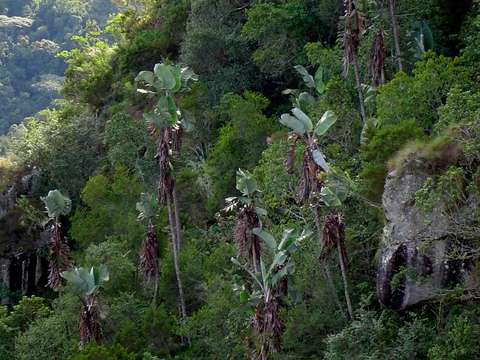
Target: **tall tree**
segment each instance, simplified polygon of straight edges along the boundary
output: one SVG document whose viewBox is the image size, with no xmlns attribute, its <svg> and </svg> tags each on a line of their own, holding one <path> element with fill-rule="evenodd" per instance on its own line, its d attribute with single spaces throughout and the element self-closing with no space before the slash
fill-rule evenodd
<svg viewBox="0 0 480 360">
<path fill-rule="evenodd" d="M 291 137 L 295 142 L 302 141 L 305 147 L 303 159 L 303 167 L 298 194 L 299 202 L 311 205 L 319 237 L 323 230 L 320 218 L 320 208 L 319 204 L 326 204 L 330 201 L 326 200 L 335 195 L 330 189 L 324 186 L 327 175 L 332 172 L 324 156 L 320 150 L 318 144 L 318 139 L 327 133 L 331 126 L 335 123 L 337 119 L 334 113 L 327 110 L 314 126 L 312 119 L 300 109 L 307 103 L 314 101 L 313 97 L 307 93 L 300 93 L 294 103 L 295 107 L 292 109 L 290 114 L 282 114 L 280 122 L 291 129 L 292 133 Z M 302 76 L 307 85 L 310 84 L 309 88 L 315 88 L 318 94 L 320 91 L 322 82 L 318 73 L 313 77 L 303 67 L 297 67 L 297 70 Z M 342 276 L 344 283 L 345 296 L 350 318 L 353 318 L 353 311 L 351 311 L 351 302 L 348 287 L 347 275 L 345 266 L 341 266 Z M 330 286 L 333 283 L 327 263 L 325 261 L 325 275 Z M 331 289 L 334 296 L 334 300 L 338 303 L 335 290 Z M 292 162 L 287 158 L 287 164 Z M 323 244 L 323 238 L 319 239 Z M 289 154 L 289 158 L 293 155 Z"/>
<path fill-rule="evenodd" d="M 396 3 L 395 5 L 396 0 L 388 0 L 390 17 L 392 28 L 394 40 L 395 47 L 396 61 L 397 59 L 398 69 L 399 71 L 403 71 L 403 66 L 401 49 L 400 44 L 400 34 L 395 8 Z"/>
<path fill-rule="evenodd" d="M 344 61 L 344 75 L 347 76 L 351 65 L 353 68 L 359 101 L 360 113 L 364 124 L 366 120 L 366 115 L 364 103 L 364 97 L 362 91 L 362 84 L 360 72 L 360 66 L 358 58 L 358 50 L 360 43 L 360 41 L 365 31 L 365 20 L 364 16 L 356 6 L 354 0 L 345 0 L 345 13 L 343 18 L 344 22 L 343 40 L 344 56 L 343 63 Z"/>
<path fill-rule="evenodd" d="M 171 234 L 173 258 L 179 295 L 179 301 L 181 316 L 184 320 L 187 314 L 183 289 L 179 260 L 179 254 L 181 243 L 181 226 L 174 174 L 173 169 L 174 157 L 180 153 L 183 132 L 187 124 L 175 102 L 175 95 L 189 90 L 189 82 L 198 80 L 196 76 L 190 69 L 163 64 L 156 64 L 153 71 L 143 71 L 138 74 L 136 81 L 140 86 L 137 91 L 147 96 L 156 102 L 152 111 L 144 113 L 144 118 L 149 125 L 151 133 L 157 143 L 156 159 L 159 167 L 159 173 L 157 201 L 161 204 L 166 204 L 167 208 Z"/>
<path fill-rule="evenodd" d="M 67 270 L 71 267 L 70 256 L 70 249 L 65 241 L 62 233 L 60 217 L 68 215 L 71 210 L 71 200 L 65 196 L 58 190 L 51 190 L 47 196 L 41 198 L 45 205 L 46 210 L 51 224 L 50 229 L 51 238 L 50 243 L 50 257 L 49 268 L 48 285 L 52 288 L 58 288 L 61 284 L 61 273 Z"/>
</svg>

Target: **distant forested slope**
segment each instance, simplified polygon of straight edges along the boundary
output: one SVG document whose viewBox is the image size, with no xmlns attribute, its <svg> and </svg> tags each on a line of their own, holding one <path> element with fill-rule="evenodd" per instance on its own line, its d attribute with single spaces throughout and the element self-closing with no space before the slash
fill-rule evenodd
<svg viewBox="0 0 480 360">
<path fill-rule="evenodd" d="M 58 98 L 66 66 L 64 60 L 57 56 L 58 51 L 73 47 L 71 36 L 84 33 L 87 28 L 105 24 L 108 16 L 116 10 L 116 6 L 109 0 L 90 0 L 86 1 L 74 0 L 0 0 L 0 96 L 2 100 L 0 104 L 0 134 L 5 133 L 12 124 L 21 122 L 24 118 L 32 115 L 50 105 L 53 99 Z"/>
</svg>

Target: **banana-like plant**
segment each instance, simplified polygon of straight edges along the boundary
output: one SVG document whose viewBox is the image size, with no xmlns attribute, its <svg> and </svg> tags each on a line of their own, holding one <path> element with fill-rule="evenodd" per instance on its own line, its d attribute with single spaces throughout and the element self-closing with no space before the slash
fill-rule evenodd
<svg viewBox="0 0 480 360">
<path fill-rule="evenodd" d="M 318 138 L 326 134 L 329 129 L 337 120 L 336 116 L 331 110 L 326 111 L 320 119 L 315 123 L 300 107 L 295 106 L 289 114 L 281 114 L 280 123 L 290 128 L 292 134 L 291 138 L 294 140 L 294 144 L 300 140 L 304 143 L 305 149 L 303 159 L 303 165 L 302 176 L 298 196 L 300 202 L 304 203 L 310 201 L 315 195 L 319 195 L 321 190 L 323 179 L 322 173 L 327 173 L 329 170 L 325 157 L 320 150 L 318 146 Z M 286 163 L 288 164 L 290 158 L 294 156 L 290 152 Z M 295 147 L 292 147 L 290 151 L 294 154 Z"/>
<path fill-rule="evenodd" d="M 245 170 L 240 169 L 237 171 L 236 188 L 243 196 L 235 197 L 230 197 L 225 200 L 227 204 L 225 211 L 229 212 L 238 209 L 237 217 L 234 232 L 234 236 L 237 242 L 239 254 L 240 257 L 246 259 L 251 269 L 256 272 L 260 271 L 261 246 L 259 237 L 252 232 L 254 228 L 258 228 L 261 224 L 260 217 L 266 215 L 266 210 L 257 206 L 259 189 L 256 181 L 251 173 Z"/>
<path fill-rule="evenodd" d="M 280 298 L 286 294 L 284 286 L 288 276 L 294 272 L 294 264 L 292 260 L 292 255 L 298 248 L 301 242 L 310 236 L 310 232 L 304 230 L 299 236 L 291 228 L 284 231 L 281 241 L 277 242 L 275 238 L 269 233 L 259 228 L 254 228 L 253 233 L 261 238 L 271 253 L 273 259 L 270 264 L 265 264 L 262 257 L 260 260 L 260 272 L 255 272 L 251 271 L 249 266 L 241 264 L 237 259 L 233 258 L 230 260 L 250 275 L 255 290 L 250 293 L 250 298 L 251 302 L 256 304 L 255 313 L 252 323 L 253 328 L 258 336 L 259 344 L 258 354 L 260 359 L 265 360 L 269 358 L 271 354 L 279 351 L 281 347 L 281 338 L 284 327 L 279 315 L 280 311 Z"/>
<path fill-rule="evenodd" d="M 66 280 L 68 285 L 70 285 L 72 290 L 78 295 L 82 303 L 82 309 L 80 315 L 79 325 L 80 343 L 81 348 L 92 341 L 99 342 L 102 337 L 102 331 L 100 322 L 100 318 L 98 306 L 98 294 L 102 285 L 109 280 L 109 272 L 106 266 L 102 265 L 97 268 L 91 267 L 89 271 L 87 268 L 80 267 L 61 273 L 61 276 Z"/>
<path fill-rule="evenodd" d="M 187 67 L 182 68 L 177 66 L 162 63 L 155 65 L 153 71 L 143 71 L 139 73 L 135 80 L 138 85 L 138 92 L 147 96 L 155 101 L 152 111 L 144 113 L 144 119 L 148 124 L 152 135 L 157 143 L 156 160 L 159 167 L 159 177 L 157 189 L 157 198 L 159 203 L 167 205 L 172 242 L 172 249 L 182 318 L 186 318 L 187 314 L 183 290 L 178 254 L 182 242 L 180 217 L 173 168 L 173 161 L 175 156 L 179 154 L 181 147 L 183 131 L 190 126 L 177 106 L 175 100 L 177 94 L 188 91 L 190 83 L 197 80 L 197 76 Z"/>
<path fill-rule="evenodd" d="M 64 239 L 61 229 L 61 225 L 60 216 L 67 216 L 71 211 L 71 200 L 65 196 L 58 190 L 51 190 L 46 197 L 41 197 L 46 209 L 49 220 L 51 237 L 49 247 L 50 255 L 49 268 L 48 285 L 52 288 L 58 288 L 61 284 L 61 272 L 67 270 L 71 267 L 70 256 L 70 250 Z"/>
<path fill-rule="evenodd" d="M 145 237 L 141 246 L 140 255 L 139 269 L 147 283 L 154 282 L 154 299 L 155 301 L 158 286 L 159 266 L 159 249 L 157 236 L 154 221 L 158 214 L 158 204 L 154 195 L 145 193 L 141 193 L 141 200 L 136 204 L 136 208 L 139 214 L 138 216 L 138 220 L 145 224 Z"/>
</svg>

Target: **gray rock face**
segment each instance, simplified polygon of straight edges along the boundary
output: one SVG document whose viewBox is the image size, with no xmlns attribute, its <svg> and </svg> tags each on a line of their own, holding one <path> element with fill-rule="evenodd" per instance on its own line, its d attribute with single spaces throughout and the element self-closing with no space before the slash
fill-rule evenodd
<svg viewBox="0 0 480 360">
<path fill-rule="evenodd" d="M 416 160 L 412 160 L 401 172 L 393 171 L 387 177 L 383 200 L 383 204 L 386 220 L 383 237 L 377 279 L 377 292 L 379 300 L 386 306 L 397 309 L 404 309 L 425 300 L 432 299 L 441 293 L 443 289 L 455 284 L 468 282 L 468 263 L 447 259 L 446 255 L 452 245 L 452 217 L 448 216 L 441 205 L 436 207 L 431 213 L 427 214 L 415 206 L 415 193 L 422 188 L 429 175 Z"/>
<path fill-rule="evenodd" d="M 0 287 L 9 292 L 20 292 L 23 294 L 32 294 L 38 289 L 43 287 L 46 283 L 47 270 L 48 264 L 45 258 L 38 256 L 37 250 L 47 244 L 49 237 L 48 232 L 43 230 L 38 226 L 26 226 L 22 225 L 21 214 L 16 207 L 17 200 L 21 195 L 31 196 L 36 190 L 39 173 L 33 169 L 30 173 L 20 178 L 5 191 L 0 193 Z M 0 299 L 2 304 L 8 303 L 10 299 L 8 297 Z"/>
</svg>

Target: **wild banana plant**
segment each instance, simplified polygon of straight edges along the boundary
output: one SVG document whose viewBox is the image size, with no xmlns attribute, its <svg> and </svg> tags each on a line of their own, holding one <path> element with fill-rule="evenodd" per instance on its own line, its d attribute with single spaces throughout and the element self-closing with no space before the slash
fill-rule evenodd
<svg viewBox="0 0 480 360">
<path fill-rule="evenodd" d="M 41 197 L 47 212 L 49 220 L 51 237 L 49 246 L 50 258 L 49 265 L 48 286 L 55 289 L 61 285 L 61 273 L 67 270 L 71 267 L 70 256 L 70 250 L 63 237 L 60 218 L 62 216 L 67 216 L 71 210 L 71 200 L 65 196 L 58 190 L 51 190 L 46 197 Z"/>
<path fill-rule="evenodd" d="M 82 303 L 82 307 L 80 315 L 79 325 L 80 341 L 80 348 L 91 342 L 99 342 L 102 337 L 102 330 L 100 320 L 98 301 L 98 295 L 101 287 L 105 282 L 109 280 L 109 273 L 107 268 L 103 264 L 97 268 L 91 267 L 90 270 L 82 267 L 73 269 L 70 271 L 62 272 L 61 275 L 74 292 L 78 295 Z"/>
<path fill-rule="evenodd" d="M 139 269 L 143 276 L 146 283 L 153 283 L 154 287 L 154 294 L 153 298 L 155 303 L 157 294 L 159 271 L 159 249 L 157 236 L 154 221 L 158 214 L 158 204 L 154 195 L 143 193 L 141 196 L 141 200 L 136 204 L 136 208 L 139 214 L 138 217 L 139 221 L 145 224 L 145 236 L 141 247 L 140 254 Z"/>
<path fill-rule="evenodd" d="M 273 236 L 260 228 L 257 228 L 252 231 L 261 238 L 268 249 L 271 253 L 273 259 L 270 264 L 265 264 L 262 256 L 260 259 L 260 272 L 253 272 L 249 266 L 241 264 L 237 259 L 231 258 L 232 262 L 243 269 L 252 278 L 253 290 L 247 296 L 252 304 L 255 304 L 255 312 L 252 322 L 252 326 L 257 335 L 258 345 L 257 353 L 259 359 L 264 360 L 269 359 L 273 353 L 278 352 L 281 348 L 281 337 L 284 329 L 284 325 L 279 317 L 281 308 L 280 299 L 286 294 L 282 289 L 288 277 L 294 270 L 294 265 L 291 256 L 299 246 L 302 241 L 311 235 L 309 232 L 304 231 L 298 236 L 291 229 L 285 230 L 279 244 Z"/>
<path fill-rule="evenodd" d="M 297 141 L 302 140 L 305 146 L 303 161 L 302 177 L 300 181 L 298 196 L 301 203 L 310 205 L 312 210 L 320 242 L 323 242 L 322 234 L 323 228 L 320 213 L 320 205 L 326 206 L 334 194 L 331 189 L 324 186 L 328 175 L 331 171 L 330 167 L 318 146 L 318 138 L 324 135 L 336 121 L 335 115 L 330 111 L 325 112 L 321 119 L 314 126 L 311 118 L 307 115 L 298 107 L 294 107 L 291 111 L 291 114 L 282 114 L 280 122 L 290 128 L 293 134 L 292 137 Z M 334 300 L 340 310 L 342 307 L 336 293 L 330 269 L 327 261 L 321 261 L 324 268 L 324 274 Z M 351 303 L 349 294 L 346 267 L 342 265 L 341 268 L 344 285 L 347 308 L 350 318 L 354 317 L 351 310 Z M 302 104 L 298 98 L 295 104 Z"/>
<path fill-rule="evenodd" d="M 251 269 L 256 272 L 260 271 L 261 246 L 259 237 L 253 233 L 253 229 L 260 227 L 261 222 L 259 217 L 267 215 L 265 210 L 257 206 L 258 199 L 257 195 L 259 191 L 256 182 L 251 173 L 240 168 L 237 172 L 236 188 L 243 195 L 239 197 L 231 197 L 226 199 L 227 206 L 224 210 L 229 211 L 238 210 L 234 231 L 234 236 L 237 243 L 239 255 L 240 258 L 246 259 Z"/>
<path fill-rule="evenodd" d="M 180 153 L 183 133 L 188 126 L 180 110 L 175 103 L 175 98 L 179 93 L 188 91 L 190 82 L 198 79 L 190 69 L 161 63 L 163 64 L 156 64 L 153 71 L 141 71 L 135 79 L 139 86 L 137 91 L 155 101 L 152 111 L 144 113 L 144 119 L 148 124 L 152 135 L 155 139 L 157 144 L 156 159 L 159 169 L 159 177 L 157 191 L 158 203 L 167 205 L 172 242 L 172 248 L 177 284 L 179 293 L 180 317 L 185 318 L 187 313 L 185 302 L 178 255 L 182 241 L 181 226 L 176 186 L 173 171 L 174 158 Z"/>
</svg>

